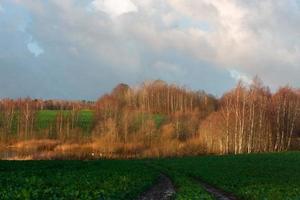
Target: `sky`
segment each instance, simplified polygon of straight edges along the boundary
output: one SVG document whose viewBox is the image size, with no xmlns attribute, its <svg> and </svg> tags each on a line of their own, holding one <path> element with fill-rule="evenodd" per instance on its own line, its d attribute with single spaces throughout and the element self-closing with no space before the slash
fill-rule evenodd
<svg viewBox="0 0 300 200">
<path fill-rule="evenodd" d="M 137 0 L 0 0 L 0 98 L 16 98 L 21 97 L 67 99 L 82 99 L 93 100 L 108 92 L 119 83 L 126 83 L 133 86 L 148 80 L 160 79 L 196 90 L 204 90 L 212 94 L 219 96 L 234 86 L 240 78 L 246 83 L 251 83 L 251 79 L 257 75 L 273 90 L 287 84 L 293 87 L 300 87 L 300 0 Z"/>
</svg>

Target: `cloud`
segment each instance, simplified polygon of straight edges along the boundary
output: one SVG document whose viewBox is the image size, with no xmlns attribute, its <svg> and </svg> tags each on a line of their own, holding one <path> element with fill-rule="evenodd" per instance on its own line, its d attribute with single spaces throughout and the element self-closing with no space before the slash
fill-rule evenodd
<svg viewBox="0 0 300 200">
<path fill-rule="evenodd" d="M 152 68 L 155 72 L 157 77 L 166 81 L 170 81 L 179 80 L 183 78 L 186 74 L 185 69 L 184 69 L 180 66 L 173 63 L 171 63 L 163 61 L 156 61 L 152 67 Z"/>
<path fill-rule="evenodd" d="M 215 94 L 220 94 L 235 84 L 236 79 L 242 78 L 246 80 L 257 75 L 273 88 L 286 84 L 298 87 L 300 83 L 300 42 L 299 38 L 300 28 L 300 19 L 299 4 L 297 0 L 263 0 L 244 1 L 236 0 L 142 0 L 90 0 L 86 1 L 68 0 L 37 1 L 33 0 L 21 1 L 10 1 L 4 0 L 1 4 L 5 9 L 5 13 L 1 13 L 0 26 L 0 50 L 0 68 L 5 68 L 11 79 L 16 80 L 13 84 L 5 77 L 5 73 L 0 73 L 1 84 L 12 85 L 10 90 L 4 88 L 0 92 L 0 96 L 13 96 L 26 95 L 38 97 L 81 98 L 94 99 L 113 88 L 118 82 L 126 82 L 130 84 L 136 84 L 146 79 L 154 79 L 158 78 L 186 85 L 196 89 L 205 89 Z"/>
<path fill-rule="evenodd" d="M 204 59 L 212 62 L 221 67 L 230 70 L 236 70 L 250 77 L 257 75 L 273 88 L 283 84 L 290 84 L 296 86 L 300 86 L 300 81 L 296 79 L 290 79 L 294 73 L 300 73 L 300 68 L 299 64 L 300 58 L 300 42 L 297 38 L 299 37 L 300 29 L 296 24 L 300 23 L 299 3 L 295 0 L 290 0 L 285 3 L 281 1 L 272 1 L 268 0 L 262 1 L 229 1 L 225 0 L 217 1 L 198 1 L 188 0 L 184 1 L 176 0 L 170 0 L 169 4 L 179 13 L 199 21 L 205 20 L 214 30 L 206 33 L 196 29 L 193 31 L 185 31 L 190 38 L 181 43 L 187 44 L 183 48 L 200 59 Z M 202 38 L 203 45 L 195 39 Z M 188 45 L 193 39 L 196 45 Z M 278 71 L 286 71 L 284 76 Z"/>
<path fill-rule="evenodd" d="M 5 11 L 4 10 L 4 9 L 0 3 L 0 13 Z"/>
<path fill-rule="evenodd" d="M 30 41 L 29 43 L 28 41 L 27 47 L 30 53 L 31 53 L 36 57 L 37 57 L 44 53 L 44 51 L 42 47 L 35 41 Z"/>
<path fill-rule="evenodd" d="M 135 12 L 137 12 L 137 7 L 129 0 L 93 0 L 91 3 L 91 5 L 94 9 L 102 11 L 106 13 L 112 17 L 116 17 L 126 13 Z"/>
<path fill-rule="evenodd" d="M 232 69 L 228 72 L 230 72 L 231 77 L 235 79 L 237 81 L 243 81 L 245 83 L 249 85 L 252 83 L 252 79 L 246 75 L 237 71 L 233 69 Z"/>
</svg>

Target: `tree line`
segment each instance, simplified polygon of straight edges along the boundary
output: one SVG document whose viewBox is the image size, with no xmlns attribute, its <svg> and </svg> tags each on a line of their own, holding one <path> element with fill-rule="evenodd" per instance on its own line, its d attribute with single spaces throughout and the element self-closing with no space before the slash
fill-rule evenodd
<svg viewBox="0 0 300 200">
<path fill-rule="evenodd" d="M 29 98 L 19 99 L 11 99 L 7 98 L 0 100 L 0 144 L 7 143 L 9 144 L 18 141 L 34 139 L 43 139 L 47 138 L 54 139 L 61 139 L 66 137 L 69 133 L 75 129 L 75 125 L 78 121 L 79 111 L 83 109 L 93 109 L 94 102 L 80 101 L 52 100 L 33 99 Z M 49 115 L 54 119 L 47 119 L 48 115 L 47 111 L 53 111 L 54 116 Z M 75 134 L 80 134 L 80 130 Z M 42 115 L 45 110 L 45 116 Z M 43 126 L 44 123 L 47 126 Z"/>
<path fill-rule="evenodd" d="M 125 84 L 120 84 L 109 93 L 104 95 L 94 102 L 61 101 L 22 99 L 15 100 L 3 98 L 0 102 L 0 138 L 2 143 L 10 143 L 21 140 L 38 139 L 52 139 L 66 142 L 79 143 L 85 142 L 90 144 L 90 151 L 97 155 L 104 155 L 108 157 L 134 157 L 195 155 L 204 154 L 234 154 L 260 152 L 287 151 L 300 135 L 300 90 L 286 86 L 280 88 L 275 92 L 271 92 L 258 78 L 254 78 L 250 86 L 240 82 L 230 91 L 225 93 L 222 97 L 218 98 L 203 91 L 195 91 L 159 80 L 145 82 L 135 88 Z M 38 114 L 42 110 L 53 110 L 57 111 L 50 126 L 38 128 L 37 122 Z M 91 126 L 88 132 L 78 125 L 79 121 L 79 114 L 84 108 L 93 114 Z"/>
</svg>

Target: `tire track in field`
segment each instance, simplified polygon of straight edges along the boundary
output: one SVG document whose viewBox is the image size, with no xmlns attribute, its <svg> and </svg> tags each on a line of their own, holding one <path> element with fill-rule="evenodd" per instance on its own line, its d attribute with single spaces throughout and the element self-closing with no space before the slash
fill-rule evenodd
<svg viewBox="0 0 300 200">
<path fill-rule="evenodd" d="M 150 189 L 139 196 L 136 200 L 171 200 L 173 195 L 175 194 L 175 190 L 173 185 L 171 181 L 166 175 L 162 174 L 161 173 L 157 184 L 153 185 Z"/>
<path fill-rule="evenodd" d="M 212 195 L 217 200 L 240 200 L 237 197 L 230 193 L 224 191 L 205 182 L 197 178 L 192 178 L 198 183 L 202 186 L 202 188 Z"/>
</svg>

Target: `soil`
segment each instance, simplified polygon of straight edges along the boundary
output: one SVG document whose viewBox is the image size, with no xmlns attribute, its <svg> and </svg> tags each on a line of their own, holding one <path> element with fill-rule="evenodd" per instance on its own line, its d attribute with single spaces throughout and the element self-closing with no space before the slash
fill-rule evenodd
<svg viewBox="0 0 300 200">
<path fill-rule="evenodd" d="M 201 188 L 203 188 L 214 197 L 216 198 L 214 199 L 221 200 L 240 200 L 237 197 L 230 193 L 224 191 L 205 182 L 198 179 L 195 180 L 203 187 Z"/>
<path fill-rule="evenodd" d="M 153 186 L 147 191 L 138 197 L 137 200 L 171 200 L 173 195 L 175 194 L 175 190 L 173 185 L 170 179 L 166 176 L 162 174 L 161 174 L 159 178 L 158 183 Z"/>
</svg>

